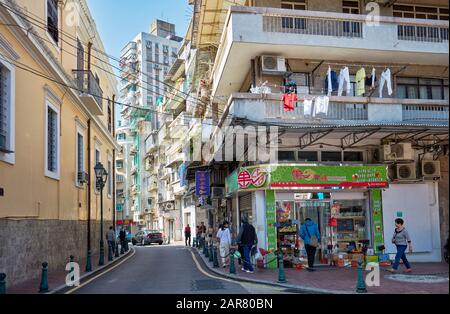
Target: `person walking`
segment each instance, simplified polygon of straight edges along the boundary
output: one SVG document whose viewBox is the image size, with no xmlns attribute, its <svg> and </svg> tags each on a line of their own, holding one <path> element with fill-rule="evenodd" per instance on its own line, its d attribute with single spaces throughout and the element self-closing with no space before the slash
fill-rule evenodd
<svg viewBox="0 0 450 314">
<path fill-rule="evenodd" d="M 320 242 L 320 233 L 317 225 L 313 222 L 311 218 L 306 218 L 305 223 L 301 226 L 300 231 L 300 237 L 304 240 L 306 253 L 307 253 L 308 262 L 308 266 L 307 270 L 313 272 L 311 271 L 315 271 L 314 267 L 314 263 L 316 251 L 319 246 Z"/>
<path fill-rule="evenodd" d="M 114 232 L 112 225 L 107 232 L 106 235 L 106 239 L 108 243 L 108 246 L 112 248 L 113 255 L 115 252 L 115 245 L 116 237 L 115 230 Z"/>
<path fill-rule="evenodd" d="M 252 249 L 257 243 L 257 237 L 255 228 L 250 224 L 248 222 L 247 218 L 243 218 L 242 221 L 243 223 L 242 228 L 238 236 L 237 243 L 242 245 L 244 256 L 244 260 L 242 270 L 248 273 L 253 273 L 254 269 L 251 261 L 250 256 Z"/>
<path fill-rule="evenodd" d="M 184 231 L 185 235 L 185 245 L 187 246 L 191 246 L 191 229 L 189 224 L 186 225 L 188 226 L 186 226 Z"/>
<path fill-rule="evenodd" d="M 123 227 L 119 233 L 119 238 L 121 246 L 121 251 L 123 252 L 125 250 L 126 244 L 126 233 L 124 228 Z"/>
<path fill-rule="evenodd" d="M 396 245 L 397 252 L 393 266 L 388 271 L 393 273 L 397 272 L 400 264 L 400 260 L 402 260 L 406 268 L 405 273 L 411 273 L 412 271 L 411 266 L 407 258 L 405 253 L 409 245 L 409 253 L 413 252 L 412 242 L 410 236 L 408 232 L 404 226 L 404 220 L 400 218 L 395 220 L 395 229 L 394 234 L 392 239 L 392 243 Z"/>
<path fill-rule="evenodd" d="M 203 247 L 204 247 L 205 243 L 206 233 L 206 225 L 205 227 L 204 222 L 201 222 L 199 227 L 200 239 L 200 246 Z"/>
<path fill-rule="evenodd" d="M 217 237 L 220 244 L 220 253 L 222 261 L 222 264 L 223 268 L 227 267 L 228 265 L 229 257 L 231 242 L 231 233 L 229 228 L 229 224 L 226 220 L 219 230 L 217 234 Z"/>
</svg>

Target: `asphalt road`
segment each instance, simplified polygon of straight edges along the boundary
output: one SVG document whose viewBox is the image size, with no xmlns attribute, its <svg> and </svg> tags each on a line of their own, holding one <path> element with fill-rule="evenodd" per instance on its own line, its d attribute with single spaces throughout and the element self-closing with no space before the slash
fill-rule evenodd
<svg viewBox="0 0 450 314">
<path fill-rule="evenodd" d="M 194 262 L 193 256 L 188 248 L 182 246 L 171 245 L 167 246 L 157 246 L 135 247 L 136 252 L 133 256 L 117 267 L 105 273 L 89 283 L 72 292 L 76 294 L 200 294 L 270 294 L 285 293 L 282 288 L 273 287 L 262 285 L 238 282 L 219 278 L 208 271 L 199 258 L 197 258 L 198 263 Z"/>
</svg>

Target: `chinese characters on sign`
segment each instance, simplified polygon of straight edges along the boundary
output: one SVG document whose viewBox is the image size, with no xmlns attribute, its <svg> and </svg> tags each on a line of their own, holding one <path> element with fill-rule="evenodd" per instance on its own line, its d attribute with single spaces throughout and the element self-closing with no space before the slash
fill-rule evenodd
<svg viewBox="0 0 450 314">
<path fill-rule="evenodd" d="M 210 176 L 208 171 L 197 171 L 196 174 L 196 196 L 199 197 L 206 197 L 210 196 Z"/>
</svg>

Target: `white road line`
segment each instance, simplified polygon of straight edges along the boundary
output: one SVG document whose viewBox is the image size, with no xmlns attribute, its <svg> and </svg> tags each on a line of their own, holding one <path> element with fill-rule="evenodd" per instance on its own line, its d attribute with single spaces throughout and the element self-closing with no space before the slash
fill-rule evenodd
<svg viewBox="0 0 450 314">
<path fill-rule="evenodd" d="M 135 255 L 136 251 L 133 247 L 132 251 L 133 250 L 132 254 L 129 256 L 128 256 L 118 263 L 110 268 L 102 272 L 94 277 L 83 283 L 79 286 L 68 291 L 64 294 L 70 294 L 85 286 L 93 281 L 98 278 L 108 273 L 125 262 L 129 259 Z"/>
</svg>

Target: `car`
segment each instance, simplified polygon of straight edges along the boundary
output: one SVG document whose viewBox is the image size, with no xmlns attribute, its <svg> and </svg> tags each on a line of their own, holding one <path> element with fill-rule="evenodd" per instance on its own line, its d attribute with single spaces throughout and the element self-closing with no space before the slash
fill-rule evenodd
<svg viewBox="0 0 450 314">
<path fill-rule="evenodd" d="M 155 243 L 162 245 L 164 241 L 163 239 L 163 235 L 160 231 L 156 230 L 142 230 L 138 232 L 137 232 L 131 241 L 133 245 L 149 245 Z"/>
</svg>

